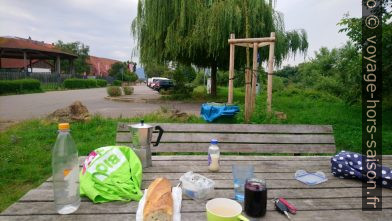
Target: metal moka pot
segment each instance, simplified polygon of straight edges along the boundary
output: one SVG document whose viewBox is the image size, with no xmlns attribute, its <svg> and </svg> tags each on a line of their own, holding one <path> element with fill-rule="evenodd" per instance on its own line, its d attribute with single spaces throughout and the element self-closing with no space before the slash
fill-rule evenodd
<svg viewBox="0 0 392 221">
<path fill-rule="evenodd" d="M 143 167 L 144 168 L 152 166 L 151 151 L 151 146 L 152 134 L 154 130 L 154 129 L 158 131 L 159 133 L 156 142 L 154 142 L 153 146 L 158 146 L 164 131 L 160 126 L 155 126 L 155 129 L 153 126 L 144 123 L 144 120 L 141 120 L 141 122 L 137 124 L 132 125 L 128 125 L 128 126 L 130 130 L 132 143 L 132 148 L 137 155 L 138 155 L 140 160 L 141 160 Z"/>
</svg>

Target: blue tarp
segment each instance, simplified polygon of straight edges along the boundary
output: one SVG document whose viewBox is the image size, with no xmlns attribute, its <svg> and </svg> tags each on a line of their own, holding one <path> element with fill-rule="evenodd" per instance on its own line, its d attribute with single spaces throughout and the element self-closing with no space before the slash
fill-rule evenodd
<svg viewBox="0 0 392 221">
<path fill-rule="evenodd" d="M 201 107 L 201 115 L 207 122 L 211 122 L 218 118 L 222 116 L 233 116 L 240 111 L 239 107 L 234 105 L 230 105 L 215 103 L 203 103 Z"/>
</svg>

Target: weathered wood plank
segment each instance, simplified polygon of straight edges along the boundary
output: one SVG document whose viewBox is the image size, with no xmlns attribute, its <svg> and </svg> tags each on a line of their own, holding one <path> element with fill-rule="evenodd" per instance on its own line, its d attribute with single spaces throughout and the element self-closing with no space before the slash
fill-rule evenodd
<svg viewBox="0 0 392 221">
<path fill-rule="evenodd" d="M 291 172 L 287 172 L 289 173 L 254 173 L 254 176 L 269 180 L 293 180 L 295 175 Z M 144 173 L 143 176 L 143 180 L 152 180 L 158 177 L 165 177 L 172 180 L 177 180 L 185 173 L 181 172 L 172 172 L 170 173 Z M 198 173 L 200 174 L 214 180 L 231 180 L 233 179 L 232 174 L 231 172 L 221 173 L 210 173 L 206 172 L 208 173 Z M 337 179 L 332 174 L 328 172 L 326 176 L 329 180 L 333 179 Z M 52 182 L 52 177 L 51 177 L 47 179 L 47 182 Z"/>
<path fill-rule="evenodd" d="M 333 154 L 336 150 L 336 146 L 333 144 L 242 144 L 224 143 L 220 143 L 219 145 L 221 152 L 228 153 L 326 153 Z M 208 148 L 208 143 L 161 143 L 156 147 L 152 147 L 152 152 L 156 153 L 165 152 L 207 152 Z M 117 145 L 132 146 L 130 143 L 117 143 Z"/>
<path fill-rule="evenodd" d="M 144 172 L 151 173 L 158 173 L 162 172 L 166 173 L 173 172 L 182 172 L 184 173 L 188 171 L 193 171 L 199 173 L 204 173 L 208 172 L 208 167 L 206 166 L 185 166 L 180 165 L 176 166 L 165 166 L 144 168 Z M 254 169 L 255 172 L 273 172 L 277 173 L 284 172 L 291 172 L 293 173 L 300 169 L 307 169 L 300 165 L 296 165 L 296 166 L 287 167 L 281 166 L 283 167 L 271 166 L 272 167 L 266 166 L 267 167 L 260 166 L 256 166 Z M 331 167 L 327 166 L 316 166 L 310 169 L 313 171 L 329 171 Z M 220 167 L 220 172 L 232 172 L 232 168 L 233 167 L 224 165 Z"/>
<path fill-rule="evenodd" d="M 153 126 L 159 125 L 167 132 L 201 132 L 210 133 L 223 132 L 228 133 L 232 132 L 237 133 L 299 133 L 297 134 L 304 133 L 306 134 L 311 133 L 333 133 L 332 126 L 330 125 L 298 125 L 266 124 L 262 124 L 258 125 L 254 124 L 190 124 L 168 123 L 147 123 Z M 129 130 L 128 125 L 134 123 L 128 123 L 120 122 L 117 126 L 117 132 L 128 132 Z"/>
<path fill-rule="evenodd" d="M 373 212 L 357 210 L 338 210 L 332 211 L 328 210 L 322 211 L 302 211 L 291 217 L 295 220 L 310 221 L 329 221 L 333 220 L 356 221 L 389 221 L 392 214 L 392 209 L 385 209 L 380 212 Z M 135 220 L 135 214 L 131 213 L 124 214 L 73 214 L 64 216 L 54 215 L 29 215 L 7 216 L 0 216 L 0 220 L 11 221 L 28 221 L 32 220 L 39 221 L 47 221 L 51 220 L 62 221 L 77 221 L 81 220 L 86 221 L 108 221 L 106 220 L 114 221 Z M 192 221 L 205 220 L 206 218 L 204 210 L 203 212 L 185 212 L 181 213 L 183 221 Z M 287 219 L 281 214 L 275 211 L 268 211 L 265 217 L 261 218 L 260 221 L 268 220 L 279 221 L 287 221 Z"/>
<path fill-rule="evenodd" d="M 242 134 L 216 133 L 164 133 L 161 139 L 161 143 L 177 143 L 181 142 L 204 143 L 209 143 L 213 139 L 217 139 L 222 142 L 227 143 L 266 143 L 270 144 L 275 143 L 282 144 L 280 143 L 285 143 L 316 144 L 331 144 L 335 143 L 333 135 L 329 134 L 318 134 L 314 135 L 294 134 Z M 122 133 L 117 133 L 116 142 L 120 143 L 125 142 L 131 142 L 131 138 L 129 133 L 120 132 Z M 153 141 L 157 139 L 157 134 L 153 134 Z"/>
<path fill-rule="evenodd" d="M 280 197 L 284 196 L 285 198 L 292 199 L 297 199 L 328 198 L 339 198 L 358 197 L 362 197 L 362 191 L 361 187 L 349 188 L 330 188 L 320 189 L 316 188 L 288 189 L 275 189 L 271 188 L 268 192 L 268 198 Z M 45 183 L 45 189 L 37 189 L 31 190 L 25 195 L 20 199 L 20 202 L 35 201 L 53 201 L 53 190 L 48 188 Z M 216 189 L 214 192 L 216 197 L 233 197 L 234 193 L 233 188 L 228 188 L 226 189 Z M 392 190 L 383 188 L 383 196 L 388 197 L 392 196 Z"/>
<path fill-rule="evenodd" d="M 343 198 L 339 199 L 291 199 L 290 201 L 298 210 L 298 214 L 302 211 L 338 210 L 349 209 L 361 209 L 362 206 L 361 201 L 356 198 Z M 73 214 L 107 214 L 136 213 L 138 202 L 132 202 L 128 203 L 120 202 L 113 202 L 102 204 L 94 204 L 88 201 L 87 202 L 83 201 L 78 210 Z M 19 202 L 14 204 L 4 211 L 1 215 L 28 215 L 51 214 L 56 215 L 55 207 L 53 202 Z M 205 212 L 205 204 L 191 200 L 183 200 L 182 202 L 181 212 Z M 385 197 L 383 200 L 383 209 L 392 209 L 392 197 Z M 267 211 L 274 211 L 275 209 L 272 200 L 267 200 Z"/>
<path fill-rule="evenodd" d="M 304 168 L 312 168 L 318 166 L 328 166 L 328 167 L 332 164 L 328 161 L 276 161 L 278 162 L 270 161 L 248 161 L 244 160 L 240 161 L 223 161 L 224 160 L 220 161 L 220 166 L 230 166 L 236 164 L 244 164 L 253 165 L 256 167 L 274 167 L 278 168 L 283 167 L 292 167 L 301 166 Z M 185 166 L 189 166 L 191 170 L 192 166 L 203 166 L 207 167 L 207 156 L 205 156 L 205 160 L 203 161 L 154 161 L 153 167 L 156 166 L 156 167 L 167 166 L 180 166 L 178 165 Z"/>
<path fill-rule="evenodd" d="M 254 176 L 268 180 L 279 180 L 283 182 L 283 184 L 287 180 L 294 180 L 294 174 L 290 172 L 288 173 L 254 173 Z M 159 176 L 161 177 L 165 177 L 168 179 L 174 180 L 178 180 L 184 173 L 144 173 L 143 176 L 143 180 L 147 181 L 148 180 L 153 180 Z M 228 173 L 198 173 L 200 174 L 214 180 L 228 180 L 232 181 L 233 177 L 231 172 L 226 172 Z M 326 173 L 326 176 L 329 180 L 334 179 L 339 179 L 335 177 L 330 173 Z"/>
<path fill-rule="evenodd" d="M 221 162 L 228 161 L 270 161 L 274 162 L 279 161 L 316 161 L 321 162 L 323 161 L 330 162 L 331 156 L 257 156 L 251 155 L 253 156 L 248 156 L 240 155 L 242 156 L 234 155 L 221 155 L 220 160 Z M 204 163 L 206 159 L 206 155 L 168 155 L 164 156 L 152 156 L 152 160 L 154 161 L 204 161 Z M 386 166 L 392 167 L 392 155 L 383 155 L 383 164 L 388 165 Z M 81 165 L 84 161 L 86 156 L 80 156 L 79 159 Z"/>
<path fill-rule="evenodd" d="M 298 181 L 293 178 L 284 180 L 267 179 L 263 177 L 258 177 L 265 179 L 267 183 L 269 189 L 321 189 L 332 188 L 330 189 L 337 188 L 355 188 L 362 187 L 362 183 L 360 181 L 351 179 L 342 179 L 334 178 L 318 185 L 314 186 L 309 186 L 302 183 Z M 215 188 L 220 189 L 228 189 L 233 188 L 233 183 L 232 179 L 214 179 L 215 184 Z M 146 189 L 155 178 L 162 177 L 160 174 L 157 174 L 149 179 L 144 178 L 141 188 Z M 45 182 L 37 189 L 44 190 L 52 190 L 52 182 Z M 174 187 L 179 183 L 179 179 L 169 179 Z M 209 176 L 206 177 L 210 178 Z"/>
<path fill-rule="evenodd" d="M 219 144 L 222 153 L 228 153 L 315 153 L 319 154 L 326 153 L 333 154 L 336 150 L 336 146 L 331 144 L 231 144 L 223 143 Z M 152 150 L 153 153 L 171 152 L 179 152 L 200 153 L 207 152 L 208 148 L 208 143 L 160 143 L 158 147 L 153 147 Z M 118 143 L 115 145 L 132 146 L 130 143 Z"/>
<path fill-rule="evenodd" d="M 331 156 L 254 156 L 256 155 L 248 156 L 228 155 L 224 155 L 219 159 L 222 161 L 245 161 L 243 160 L 250 161 L 275 161 L 273 162 L 280 161 L 326 161 L 330 162 Z M 206 158 L 205 155 L 174 155 L 170 156 L 152 156 L 153 161 L 190 161 L 188 160 L 197 161 L 205 161 Z M 392 162 L 392 155 L 383 155 L 383 162 L 387 163 L 387 164 Z"/>
</svg>

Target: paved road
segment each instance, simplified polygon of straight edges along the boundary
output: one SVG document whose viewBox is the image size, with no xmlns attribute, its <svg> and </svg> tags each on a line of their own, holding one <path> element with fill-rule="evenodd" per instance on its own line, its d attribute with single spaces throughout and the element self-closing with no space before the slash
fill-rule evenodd
<svg viewBox="0 0 392 221">
<path fill-rule="evenodd" d="M 98 113 L 104 116 L 113 117 L 130 117 L 144 114 L 159 110 L 162 105 L 170 109 L 177 109 L 184 112 L 195 114 L 199 113 L 200 104 L 196 104 L 177 102 L 164 102 L 155 99 L 159 98 L 159 94 L 144 85 L 139 86 L 135 86 L 135 93 L 134 91 L 135 102 L 123 102 L 107 100 L 103 98 L 108 95 L 106 93 L 106 88 L 86 89 L 80 90 L 56 91 L 43 93 L 20 95 L 0 96 L 0 122 L 14 121 L 18 121 L 32 118 L 43 117 L 59 108 L 65 107 L 77 100 L 81 101 L 85 105 L 86 105 L 90 113 Z M 147 104 L 145 100 L 149 100 Z"/>
</svg>

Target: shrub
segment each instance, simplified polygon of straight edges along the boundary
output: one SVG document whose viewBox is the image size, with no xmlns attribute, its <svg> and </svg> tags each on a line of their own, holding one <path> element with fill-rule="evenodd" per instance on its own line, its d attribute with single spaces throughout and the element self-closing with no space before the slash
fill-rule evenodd
<svg viewBox="0 0 392 221">
<path fill-rule="evenodd" d="M 204 70 L 203 72 L 199 72 L 197 73 L 195 78 L 192 82 L 192 84 L 197 85 L 203 85 L 204 83 Z"/>
<path fill-rule="evenodd" d="M 102 87 L 106 87 L 107 85 L 107 81 L 102 79 L 98 79 L 96 80 L 97 82 L 97 86 Z"/>
<path fill-rule="evenodd" d="M 281 91 L 285 89 L 285 86 L 282 78 L 281 77 L 273 76 L 273 82 L 272 87 L 274 92 L 277 91 Z"/>
<path fill-rule="evenodd" d="M 134 90 L 134 88 L 130 86 L 124 86 L 123 88 L 122 86 L 125 95 L 129 95 L 133 94 Z"/>
<path fill-rule="evenodd" d="M 64 80 L 64 87 L 68 89 L 86 88 L 93 88 L 97 87 L 97 80 L 93 79 L 81 79 L 72 78 Z"/>
<path fill-rule="evenodd" d="M 110 97 L 112 97 L 121 96 L 122 94 L 121 88 L 117 86 L 110 86 L 108 87 L 107 88 L 107 92 Z"/>
<path fill-rule="evenodd" d="M 169 95 L 174 93 L 174 91 L 171 87 L 171 89 L 163 90 L 159 90 L 159 93 L 162 95 Z"/>
<path fill-rule="evenodd" d="M 113 83 L 114 86 L 121 86 L 122 82 L 119 80 L 114 80 Z"/>
<path fill-rule="evenodd" d="M 21 79 L 19 80 L 1 80 L 0 83 L 0 94 L 11 93 L 31 92 L 32 91 L 41 91 L 41 85 L 39 81 L 34 79 Z"/>
<path fill-rule="evenodd" d="M 346 87 L 340 82 L 338 80 L 331 77 L 325 77 L 323 76 L 319 78 L 319 79 L 315 84 L 315 89 L 319 91 L 327 92 L 331 94 L 336 96 L 340 96 L 344 94 L 347 90 L 348 87 Z"/>
<path fill-rule="evenodd" d="M 194 88 L 192 93 L 192 97 L 196 99 L 202 99 L 206 98 L 207 94 L 207 91 L 205 86 L 198 86 Z"/>
</svg>

